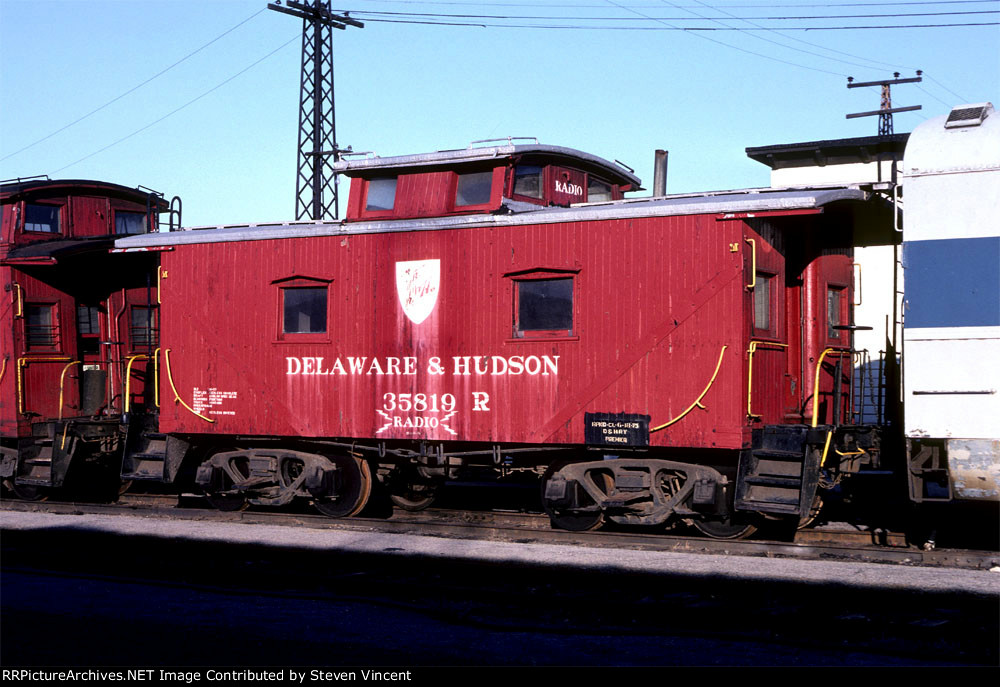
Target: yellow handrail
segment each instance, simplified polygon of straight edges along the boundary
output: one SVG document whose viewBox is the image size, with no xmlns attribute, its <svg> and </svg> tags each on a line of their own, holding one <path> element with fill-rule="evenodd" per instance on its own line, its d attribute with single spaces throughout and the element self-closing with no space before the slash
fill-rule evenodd
<svg viewBox="0 0 1000 687">
<path fill-rule="evenodd" d="M 832 430 L 827 432 L 827 434 L 823 451 L 820 464 L 820 468 L 824 467 L 832 437 L 833 432 Z"/>
<path fill-rule="evenodd" d="M 2 382 L 2 380 L 5 374 L 6 369 L 7 357 L 5 356 L 0 364 L 0 382 Z"/>
<path fill-rule="evenodd" d="M 771 346 L 783 348 L 787 348 L 789 344 L 783 344 L 775 342 L 752 340 L 748 350 L 748 390 L 747 413 L 750 419 L 754 419 L 762 417 L 761 415 L 752 413 L 752 385 L 753 363 L 753 355 L 759 346 Z"/>
<path fill-rule="evenodd" d="M 659 431 L 677 422 L 688 414 L 692 410 L 696 407 L 705 408 L 701 403 L 702 398 L 705 396 L 714 382 L 720 370 L 723 357 L 728 345 L 723 345 L 713 375 L 704 389 L 694 402 L 684 410 L 681 414 L 669 421 L 657 427 L 651 429 L 650 433 Z"/>
<path fill-rule="evenodd" d="M 18 406 L 18 410 L 19 414 L 24 414 L 24 391 L 23 368 L 34 362 L 67 362 L 72 359 L 68 357 L 44 358 L 36 358 L 22 357 L 17 360 L 16 370 L 17 376 Z"/>
<path fill-rule="evenodd" d="M 161 349 L 158 347 L 153 351 L 154 373 L 154 401 L 155 407 L 160 408 L 159 393 L 159 380 L 158 357 Z"/>
<path fill-rule="evenodd" d="M 815 428 L 818 424 L 818 407 L 819 377 L 823 360 L 828 353 L 834 353 L 842 356 L 845 354 L 852 354 L 852 351 L 832 348 L 827 348 L 822 353 L 816 365 L 816 370 L 814 378 L 814 384 L 812 410 L 812 419 L 811 426 Z M 834 384 L 841 384 L 839 378 Z"/>
<path fill-rule="evenodd" d="M 63 418 L 62 414 L 64 402 L 64 384 L 66 372 L 74 365 L 83 363 L 78 360 L 73 360 L 64 366 L 60 376 L 60 383 L 59 404 L 58 419 L 60 422 Z"/>
<path fill-rule="evenodd" d="M 193 414 L 202 419 L 210 423 L 215 423 L 215 420 L 207 417 L 199 413 L 189 406 L 179 395 L 173 382 L 169 359 L 169 354 L 171 349 L 163 349 L 164 354 L 165 364 L 168 380 L 172 390 L 175 395 L 175 402 L 178 402 Z"/>
<path fill-rule="evenodd" d="M 73 423 L 70 421 L 64 425 L 64 429 L 61 441 L 60 450 L 65 450 L 65 445 L 69 426 Z"/>
<path fill-rule="evenodd" d="M 750 243 L 752 250 L 752 274 L 751 283 L 745 286 L 749 289 L 754 289 L 756 284 L 756 247 L 755 240 L 751 238 L 743 238 L 746 242 Z"/>
<path fill-rule="evenodd" d="M 161 297 L 161 282 L 162 278 L 166 278 L 168 275 L 166 271 L 162 269 L 162 266 L 157 265 L 157 304 L 162 304 Z"/>
<path fill-rule="evenodd" d="M 130 395 L 131 370 L 133 363 L 138 359 L 148 359 L 150 356 L 143 354 L 139 354 L 128 357 L 127 362 L 125 381 L 125 389 L 124 412 L 126 413 L 130 412 L 130 408 L 131 394 Z"/>
<path fill-rule="evenodd" d="M 17 312 L 14 316 L 15 318 L 19 318 L 23 317 L 23 294 L 21 286 L 18 283 L 14 282 L 11 284 L 16 291 L 15 302 L 17 306 Z"/>
</svg>

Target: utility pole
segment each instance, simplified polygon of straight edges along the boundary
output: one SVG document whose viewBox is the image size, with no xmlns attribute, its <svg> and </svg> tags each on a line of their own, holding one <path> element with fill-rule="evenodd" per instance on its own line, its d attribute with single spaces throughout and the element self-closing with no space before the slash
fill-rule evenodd
<svg viewBox="0 0 1000 687">
<path fill-rule="evenodd" d="M 890 80 L 854 83 L 853 77 L 848 77 L 848 88 L 881 86 L 881 102 L 879 110 L 845 115 L 847 119 L 878 115 L 879 119 L 878 136 L 888 136 L 893 134 L 893 123 L 892 114 L 898 112 L 913 111 L 922 109 L 921 105 L 892 108 L 890 86 L 896 84 L 922 82 L 922 70 L 916 70 L 917 77 L 899 79 L 899 72 L 894 73 L 894 79 Z"/>
<path fill-rule="evenodd" d="M 363 28 L 364 24 L 347 16 L 331 13 L 328 2 L 316 0 L 300 2 L 296 0 L 277 0 L 267 5 L 269 9 L 301 18 L 303 22 L 297 173 L 296 184 L 295 219 L 335 219 L 339 217 L 337 179 L 332 166 L 339 158 L 342 151 L 337 145 L 335 127 L 333 47 L 332 28 L 344 30 L 348 25 Z"/>
</svg>

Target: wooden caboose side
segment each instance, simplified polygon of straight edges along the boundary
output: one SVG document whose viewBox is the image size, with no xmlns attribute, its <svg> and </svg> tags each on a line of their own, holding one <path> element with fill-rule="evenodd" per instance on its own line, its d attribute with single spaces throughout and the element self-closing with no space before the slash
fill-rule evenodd
<svg viewBox="0 0 1000 687">
<path fill-rule="evenodd" d="M 850 424 L 851 287 L 850 224 L 878 211 L 871 194 L 858 187 L 736 191 L 623 200 L 622 193 L 641 184 L 630 172 L 593 156 L 562 148 L 529 144 L 343 162 L 339 171 L 354 177 L 345 221 L 230 227 L 121 238 L 117 251 L 161 250 L 162 341 L 161 387 L 178 400 L 161 404 L 160 432 L 219 447 L 199 468 L 198 481 L 217 496 L 274 504 L 305 493 L 325 512 L 344 515 L 361 509 L 376 465 L 404 501 L 476 466 L 498 472 L 545 471 L 545 504 L 557 525 L 584 528 L 604 520 L 648 524 L 686 517 L 718 537 L 744 533 L 747 527 L 734 521 L 734 506 L 795 516 L 808 514 L 824 445 L 851 448 L 829 428 Z M 570 203 L 566 189 L 592 202 Z"/>
<path fill-rule="evenodd" d="M 158 214 L 168 206 L 161 196 L 150 191 L 97 181 L 32 179 L 0 184 L 2 231 L 0 238 L 0 276 L 5 296 L 0 313 L 0 434 L 3 456 L 0 474 L 18 494 L 32 496 L 41 488 L 62 486 L 75 456 L 115 453 L 122 414 L 133 408 L 154 407 L 151 379 L 159 325 L 155 289 L 155 262 L 153 256 L 112 256 L 109 252 L 116 238 L 158 230 Z"/>
</svg>

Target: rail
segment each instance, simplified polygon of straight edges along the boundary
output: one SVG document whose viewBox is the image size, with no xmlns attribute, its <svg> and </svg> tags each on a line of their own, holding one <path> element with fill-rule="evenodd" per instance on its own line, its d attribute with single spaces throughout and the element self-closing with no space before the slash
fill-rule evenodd
<svg viewBox="0 0 1000 687">
<path fill-rule="evenodd" d="M 65 376 L 68 370 L 73 366 L 77 364 L 82 364 L 82 361 L 78 360 L 73 360 L 66 364 L 60 374 L 58 420 L 62 421 L 63 417 L 64 397 L 64 390 Z"/>
<path fill-rule="evenodd" d="M 701 403 L 702 398 L 705 396 L 713 384 L 720 370 L 724 354 L 729 345 L 723 345 L 715 369 L 711 378 L 706 386 L 693 403 L 684 410 L 681 414 L 667 422 L 650 430 L 651 433 L 661 430 L 677 422 L 688 414 L 692 410 L 696 407 L 705 408 Z"/>
<path fill-rule="evenodd" d="M 154 404 L 156 408 L 160 408 L 159 377 L 158 359 L 161 348 L 157 347 L 153 352 L 154 376 L 153 374 L 154 384 Z"/>
<path fill-rule="evenodd" d="M 754 239 L 750 238 L 744 238 L 744 241 L 750 243 L 752 251 L 751 283 L 746 285 L 746 289 L 754 289 L 756 285 L 756 244 Z"/>
<path fill-rule="evenodd" d="M 826 348 L 821 354 L 817 362 L 815 371 L 812 401 L 812 414 L 811 427 L 817 427 L 818 423 L 818 413 L 819 379 L 823 361 L 826 356 L 831 353 L 838 356 L 849 355 L 853 356 L 853 351 L 842 349 Z M 835 385 L 841 383 L 839 379 L 835 381 Z"/>
<path fill-rule="evenodd" d="M 17 307 L 17 311 L 14 316 L 15 318 L 19 318 L 23 317 L 23 292 L 21 286 L 16 282 L 12 282 L 12 288 L 17 291 L 15 296 L 14 294 L 15 304 Z"/>
<path fill-rule="evenodd" d="M 145 354 L 138 354 L 129 357 L 127 361 L 125 379 L 125 387 L 124 410 L 126 414 L 130 412 L 131 398 L 131 392 L 130 388 L 131 380 L 131 370 L 135 361 L 139 359 L 149 359 L 149 356 Z"/>
</svg>

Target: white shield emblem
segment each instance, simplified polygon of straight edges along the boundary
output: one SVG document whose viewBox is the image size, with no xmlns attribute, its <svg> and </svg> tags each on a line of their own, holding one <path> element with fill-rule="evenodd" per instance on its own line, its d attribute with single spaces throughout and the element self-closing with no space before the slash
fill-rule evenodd
<svg viewBox="0 0 1000 687">
<path fill-rule="evenodd" d="M 398 297 L 404 312 L 410 320 L 417 324 L 422 323 L 431 313 L 434 309 L 439 291 L 440 275 L 440 259 L 429 260 L 396 262 L 396 281 Z"/>
</svg>

